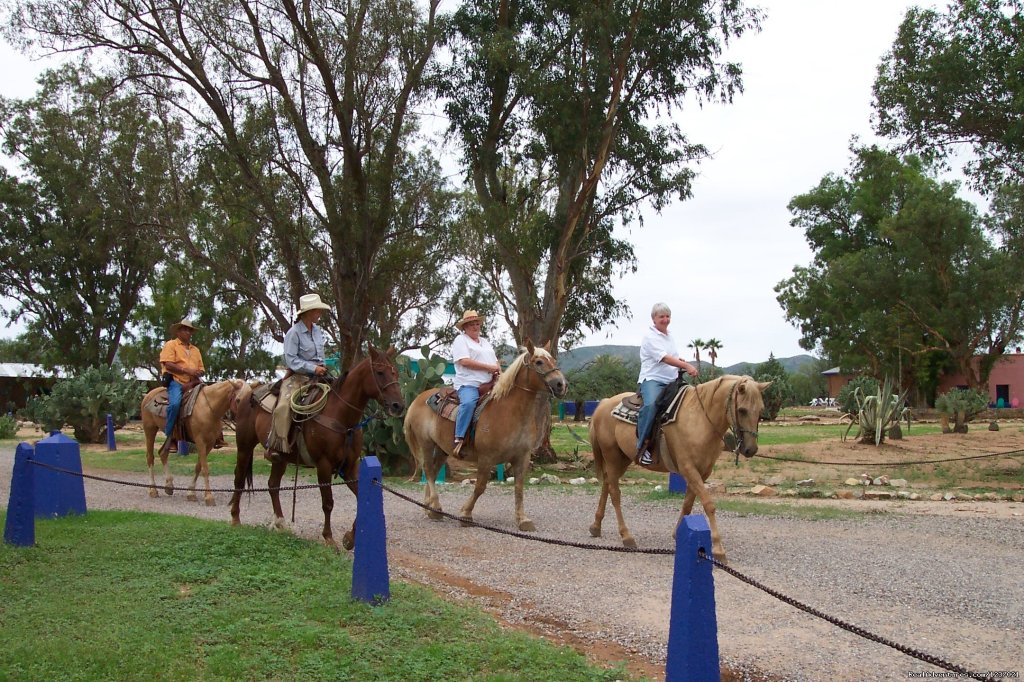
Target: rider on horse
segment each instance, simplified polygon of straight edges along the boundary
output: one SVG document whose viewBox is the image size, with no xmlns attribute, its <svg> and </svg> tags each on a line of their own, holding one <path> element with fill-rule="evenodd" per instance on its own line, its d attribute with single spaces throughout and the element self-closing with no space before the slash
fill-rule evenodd
<svg viewBox="0 0 1024 682">
<path fill-rule="evenodd" d="M 170 333 L 174 338 L 166 342 L 161 351 L 159 359 L 162 371 L 165 375 L 169 375 L 167 386 L 168 403 L 165 432 L 169 443 L 177 419 L 185 389 L 199 382 L 205 371 L 201 351 L 190 341 L 196 329 L 190 320 L 184 319 L 170 327 Z M 188 451 L 179 453 L 185 455 Z"/>
</svg>

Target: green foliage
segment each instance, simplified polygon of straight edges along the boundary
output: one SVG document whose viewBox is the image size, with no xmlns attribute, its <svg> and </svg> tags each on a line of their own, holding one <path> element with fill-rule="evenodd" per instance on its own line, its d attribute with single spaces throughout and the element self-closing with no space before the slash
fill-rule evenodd
<svg viewBox="0 0 1024 682">
<path fill-rule="evenodd" d="M 2 415 L 0 418 L 0 440 L 7 440 L 15 438 L 17 433 L 17 420 L 11 415 Z"/>
<path fill-rule="evenodd" d="M 967 422 L 988 407 L 989 397 L 988 393 L 979 389 L 967 389 L 955 388 L 939 396 L 936 400 L 935 406 L 938 411 L 946 415 L 954 418 L 955 423 L 952 431 L 958 433 L 967 433 Z"/>
<path fill-rule="evenodd" d="M 901 420 L 906 417 L 909 425 L 909 408 L 905 407 L 906 391 L 901 394 L 893 393 L 893 382 L 887 377 L 882 386 L 876 389 L 875 394 L 868 394 L 860 387 L 854 388 L 853 395 L 857 405 L 857 412 L 844 435 L 843 440 L 855 424 L 859 427 L 858 440 L 862 443 L 873 443 L 877 446 L 884 442 L 889 427 L 898 425 Z"/>
<path fill-rule="evenodd" d="M 125 378 L 120 366 L 110 367 L 89 367 L 71 378 L 57 381 L 50 394 L 33 398 L 22 412 L 24 417 L 40 425 L 46 431 L 61 429 L 65 424 L 73 427 L 75 440 L 85 443 L 102 443 L 106 436 L 106 414 L 112 414 L 116 426 L 123 426 L 129 418 L 137 413 L 141 399 L 145 392 L 144 386 L 133 378 Z"/>
<path fill-rule="evenodd" d="M 841 388 L 836 399 L 836 406 L 841 413 L 854 415 L 857 414 L 858 408 L 856 397 L 858 391 L 863 395 L 869 395 L 877 393 L 879 386 L 878 382 L 875 378 L 865 375 L 859 375 Z"/>
<path fill-rule="evenodd" d="M 758 366 L 753 378 L 759 381 L 772 381 L 772 385 L 761 394 L 765 405 L 760 419 L 767 421 L 774 421 L 784 405 L 791 404 L 793 399 L 793 391 L 789 381 L 788 374 L 772 353 L 767 361 Z"/>
<path fill-rule="evenodd" d="M 367 424 L 364 431 L 364 443 L 378 456 L 386 472 L 394 472 L 400 464 L 410 467 L 415 467 L 413 455 L 404 439 L 403 429 L 404 417 L 383 417 L 379 415 Z M 395 361 L 404 400 L 407 406 L 423 391 L 440 386 L 444 383 L 442 377 L 447 365 L 447 360 L 441 356 L 431 352 L 429 347 L 425 346 L 421 349 L 421 357 L 417 362 L 420 371 L 414 372 L 412 368 L 412 361 L 407 355 L 398 355 Z"/>
<path fill-rule="evenodd" d="M 699 367 L 699 371 L 696 378 L 691 380 L 696 384 L 706 383 L 724 375 L 724 371 L 720 368 L 712 365 L 701 363 Z"/>
<path fill-rule="evenodd" d="M 606 355 L 601 355 L 584 365 L 571 371 L 567 375 L 569 391 L 565 399 L 575 401 L 598 400 L 623 392 L 635 390 L 639 373 L 639 359 L 626 361 L 618 357 Z"/>
</svg>

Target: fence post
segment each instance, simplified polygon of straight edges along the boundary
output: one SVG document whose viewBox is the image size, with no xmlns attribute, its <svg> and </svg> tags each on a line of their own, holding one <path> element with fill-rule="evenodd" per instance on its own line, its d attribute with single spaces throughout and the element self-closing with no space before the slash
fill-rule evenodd
<svg viewBox="0 0 1024 682">
<path fill-rule="evenodd" d="M 720 678 L 719 654 L 712 568 L 712 563 L 698 556 L 698 550 L 702 548 L 709 557 L 711 553 L 711 537 L 707 519 L 699 515 L 687 515 L 677 529 L 677 536 L 665 682 L 698 681 L 718 682 Z"/>
<path fill-rule="evenodd" d="M 376 456 L 367 456 L 361 460 L 359 474 L 359 492 L 357 498 L 357 510 L 351 597 L 375 605 L 388 601 L 390 596 L 386 541 L 386 529 L 383 506 L 383 490 L 378 484 L 383 482 L 381 464 Z"/>
<path fill-rule="evenodd" d="M 35 515 L 34 466 L 31 461 L 35 449 L 29 444 L 24 442 L 17 445 L 4 533 L 4 543 L 17 546 L 35 546 Z"/>
<path fill-rule="evenodd" d="M 38 466 L 34 476 L 35 506 L 36 518 L 48 518 L 61 517 L 70 514 L 85 514 L 87 510 L 82 473 L 80 450 L 78 442 L 58 432 L 37 442 L 35 448 L 34 462 L 66 470 L 73 473 L 64 473 Z"/>
<path fill-rule="evenodd" d="M 112 414 L 107 413 L 106 418 L 107 440 L 107 447 L 108 451 L 116 451 L 116 442 L 114 432 L 114 423 Z"/>
<path fill-rule="evenodd" d="M 687 491 L 687 485 L 684 477 L 674 472 L 669 472 L 668 490 L 670 493 L 685 494 Z"/>
</svg>

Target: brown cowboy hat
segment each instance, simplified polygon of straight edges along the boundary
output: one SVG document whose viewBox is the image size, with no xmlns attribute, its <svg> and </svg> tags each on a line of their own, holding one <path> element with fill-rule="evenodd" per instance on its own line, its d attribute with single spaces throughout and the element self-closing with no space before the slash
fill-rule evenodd
<svg viewBox="0 0 1024 682">
<path fill-rule="evenodd" d="M 191 331 L 196 331 L 196 328 L 190 319 L 184 319 L 180 321 L 171 325 L 170 328 L 170 333 L 172 336 L 176 336 L 180 328 L 184 327 L 193 330 Z"/>
<path fill-rule="evenodd" d="M 468 310 L 464 312 L 462 319 L 461 319 L 455 323 L 455 327 L 461 331 L 466 324 L 470 322 L 480 322 L 482 323 L 484 318 L 475 310 Z"/>
</svg>

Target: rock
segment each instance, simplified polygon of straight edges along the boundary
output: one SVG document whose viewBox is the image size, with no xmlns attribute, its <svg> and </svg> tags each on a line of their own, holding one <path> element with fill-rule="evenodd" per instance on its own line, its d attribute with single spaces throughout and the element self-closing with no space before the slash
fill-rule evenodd
<svg viewBox="0 0 1024 682">
<path fill-rule="evenodd" d="M 929 497 L 930 502 L 931 501 L 942 501 L 944 496 L 940 493 L 935 493 Z"/>
<path fill-rule="evenodd" d="M 865 491 L 863 495 L 864 499 L 874 499 L 876 500 L 891 499 L 894 497 L 894 493 L 887 491 L 873 491 Z"/>
<path fill-rule="evenodd" d="M 514 484 L 515 482 L 515 477 L 513 476 L 508 476 L 507 478 L 506 476 L 504 483 L 507 484 Z"/>
<path fill-rule="evenodd" d="M 913 501 L 915 500 L 919 500 L 921 499 L 921 495 L 915 492 L 912 492 L 909 497 L 909 499 Z"/>
<path fill-rule="evenodd" d="M 796 485 L 800 487 L 806 487 L 813 486 L 815 482 L 813 478 L 809 479 L 802 480 L 797 482 Z"/>
<path fill-rule="evenodd" d="M 562 482 L 560 478 L 552 474 L 544 473 L 540 478 L 542 482 L 550 483 L 555 484 L 561 484 Z"/>
<path fill-rule="evenodd" d="M 891 479 L 889 482 L 889 486 L 903 488 L 907 487 L 908 483 L 906 479 Z"/>
<path fill-rule="evenodd" d="M 858 486 L 862 484 L 861 480 L 857 478 L 852 478 L 852 477 L 845 480 L 844 484 L 850 486 Z"/>
<path fill-rule="evenodd" d="M 836 497 L 840 499 L 854 499 L 855 495 L 852 491 L 846 490 L 840 490 L 835 493 Z"/>
<path fill-rule="evenodd" d="M 779 496 L 786 497 L 797 497 L 798 491 L 794 489 L 786 489 L 781 492 Z"/>
<path fill-rule="evenodd" d="M 780 475 L 774 475 L 764 479 L 763 483 L 767 486 L 778 486 L 785 482 L 785 477 Z"/>
<path fill-rule="evenodd" d="M 866 473 L 860 475 L 860 481 L 862 485 L 871 485 L 872 481 L 872 477 L 871 477 Z"/>
<path fill-rule="evenodd" d="M 999 431 L 999 427 L 997 422 L 995 421 L 991 421 L 988 427 L 989 432 L 990 431 Z"/>
<path fill-rule="evenodd" d="M 587 482 L 591 484 L 598 484 L 601 482 L 595 477 L 591 477 Z"/>
<path fill-rule="evenodd" d="M 532 485 L 535 485 L 540 483 L 540 479 L 536 477 L 531 477 L 528 482 Z"/>
<path fill-rule="evenodd" d="M 941 498 L 942 500 L 947 501 L 952 501 L 957 499 L 957 495 L 953 493 L 949 492 L 943 494 Z"/>
<path fill-rule="evenodd" d="M 901 490 L 896 493 L 896 494 L 899 499 L 910 499 L 911 495 L 910 491 Z"/>
<path fill-rule="evenodd" d="M 872 485 L 879 486 L 884 486 L 889 484 L 889 479 L 887 476 L 883 475 L 872 480 Z"/>
<path fill-rule="evenodd" d="M 464 487 L 472 485 L 475 485 L 476 481 L 476 479 L 468 478 L 467 479 L 463 479 L 460 484 L 460 486 Z"/>
<path fill-rule="evenodd" d="M 581 485 L 586 484 L 587 480 L 585 477 L 574 478 L 569 480 L 569 485 Z M 662 486 L 657 486 L 654 490 L 660 490 Z"/>
<path fill-rule="evenodd" d="M 660 492 L 663 490 L 663 486 L 659 484 L 654 487 L 653 491 L 656 492 Z M 570 484 L 574 483 L 570 480 Z"/>
<path fill-rule="evenodd" d="M 777 491 L 773 488 L 763 485 L 757 485 L 750 489 L 750 493 L 756 496 L 766 497 L 775 496 L 777 495 Z"/>
</svg>

